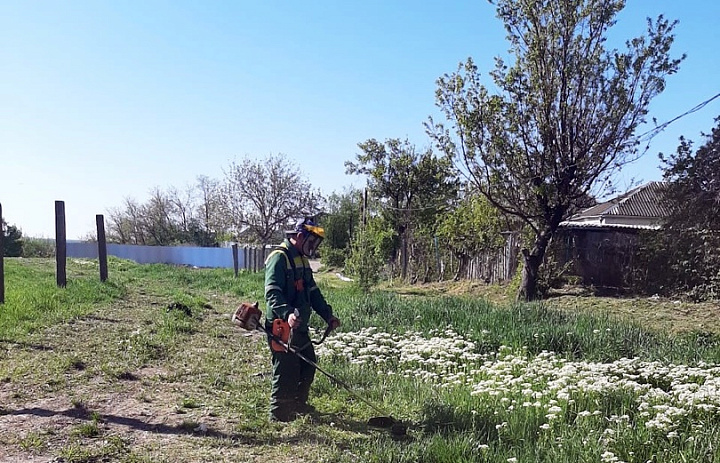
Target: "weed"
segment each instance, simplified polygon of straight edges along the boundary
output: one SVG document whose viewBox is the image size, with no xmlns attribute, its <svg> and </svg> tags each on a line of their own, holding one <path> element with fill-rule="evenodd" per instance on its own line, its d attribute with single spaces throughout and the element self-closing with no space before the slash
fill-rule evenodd
<svg viewBox="0 0 720 463">
<path fill-rule="evenodd" d="M 100 436 L 101 432 L 98 422 L 96 420 L 92 420 L 92 421 L 78 425 L 69 433 L 73 436 L 85 438 L 94 438 Z"/>
<path fill-rule="evenodd" d="M 32 452 L 37 452 L 41 450 L 46 446 L 47 440 L 45 436 L 38 432 L 30 432 L 26 435 L 20 439 L 19 444 L 21 448 L 27 451 Z"/>
</svg>

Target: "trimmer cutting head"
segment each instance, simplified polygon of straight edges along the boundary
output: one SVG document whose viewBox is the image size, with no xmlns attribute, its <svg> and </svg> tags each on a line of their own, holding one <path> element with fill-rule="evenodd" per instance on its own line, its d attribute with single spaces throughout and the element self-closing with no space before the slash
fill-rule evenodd
<svg viewBox="0 0 720 463">
<path fill-rule="evenodd" d="M 367 423 L 369 426 L 386 429 L 390 429 L 392 435 L 398 437 L 407 435 L 407 426 L 400 421 L 390 416 L 378 416 L 376 417 L 371 417 Z"/>
</svg>

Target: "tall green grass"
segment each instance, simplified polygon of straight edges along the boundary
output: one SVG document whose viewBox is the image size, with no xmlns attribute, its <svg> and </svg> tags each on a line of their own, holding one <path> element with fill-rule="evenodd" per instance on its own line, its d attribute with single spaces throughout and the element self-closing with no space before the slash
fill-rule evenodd
<svg viewBox="0 0 720 463">
<path fill-rule="evenodd" d="M 509 346 L 515 349 L 526 349 L 530 355 L 550 351 L 572 358 L 599 361 L 611 361 L 622 357 L 696 364 L 701 361 L 720 363 L 720 336 L 706 333 L 690 333 L 678 336 L 649 330 L 634 322 L 610 316 L 554 310 L 542 303 L 497 306 L 484 300 L 464 297 L 402 297 L 389 292 L 367 294 L 350 290 L 333 293 L 331 299 L 339 309 L 348 330 L 357 330 L 363 327 L 374 326 L 400 334 L 409 330 L 429 331 L 450 326 L 457 332 L 479 344 L 481 352 L 495 352 L 502 346 Z"/>
<path fill-rule="evenodd" d="M 199 307 L 206 303 L 208 295 L 215 293 L 227 294 L 239 300 L 260 300 L 263 292 L 262 275 L 255 273 L 245 273 L 237 279 L 230 269 L 197 269 L 156 264 L 152 265 L 139 265 L 132 262 L 115 258 L 109 258 L 109 280 L 103 283 L 99 281 L 98 262 L 89 260 L 68 260 L 68 270 L 67 286 L 63 288 L 57 287 L 54 262 L 50 259 L 25 259 L 5 258 L 5 304 L 0 305 L 0 339 L 14 340 L 44 327 L 83 316 L 93 312 L 101 312 L 102 306 L 123 299 L 129 286 L 134 285 L 157 296 L 166 297 L 169 304 L 174 302 L 191 307 Z"/>
<path fill-rule="evenodd" d="M 122 297 L 124 292 L 123 284 L 113 281 L 103 284 L 97 279 L 85 278 L 69 279 L 65 288 L 59 288 L 56 284 L 54 269 L 48 260 L 40 262 L 33 259 L 19 259 L 5 258 L 5 303 L 0 306 L 0 339 L 14 340 L 38 329 L 95 311 L 97 307 Z"/>
</svg>

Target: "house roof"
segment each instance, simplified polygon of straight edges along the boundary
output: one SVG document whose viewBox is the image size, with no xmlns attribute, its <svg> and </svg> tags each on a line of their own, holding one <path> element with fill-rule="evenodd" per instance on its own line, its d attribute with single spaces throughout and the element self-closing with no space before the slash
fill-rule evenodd
<svg viewBox="0 0 720 463">
<path fill-rule="evenodd" d="M 580 227 L 584 228 L 601 227 L 626 228 L 657 229 L 662 218 L 667 217 L 667 211 L 662 206 L 662 196 L 666 183 L 653 181 L 640 186 L 610 200 L 596 205 L 584 210 L 561 223 L 561 227 L 568 228 Z"/>
</svg>

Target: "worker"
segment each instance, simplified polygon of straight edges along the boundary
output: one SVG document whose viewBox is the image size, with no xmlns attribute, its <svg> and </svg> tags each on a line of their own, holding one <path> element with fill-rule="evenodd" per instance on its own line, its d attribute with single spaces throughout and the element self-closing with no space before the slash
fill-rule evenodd
<svg viewBox="0 0 720 463">
<path fill-rule="evenodd" d="M 313 256 L 324 236 L 324 231 L 311 218 L 305 218 L 297 223 L 293 234 L 284 240 L 265 260 L 265 270 L 266 328 L 271 332 L 274 320 L 279 318 L 289 325 L 290 333 L 290 345 L 306 358 L 316 363 L 317 359 L 308 333 L 310 316 L 314 310 L 327 324 L 330 330 L 340 327 L 340 320 L 333 315 L 332 307 L 328 304 L 315 282 L 308 258 Z M 312 413 L 315 409 L 307 403 L 316 368 L 296 355 L 279 348 L 268 340 L 271 347 L 273 373 L 270 404 L 270 421 L 288 422 L 303 414 Z"/>
</svg>

